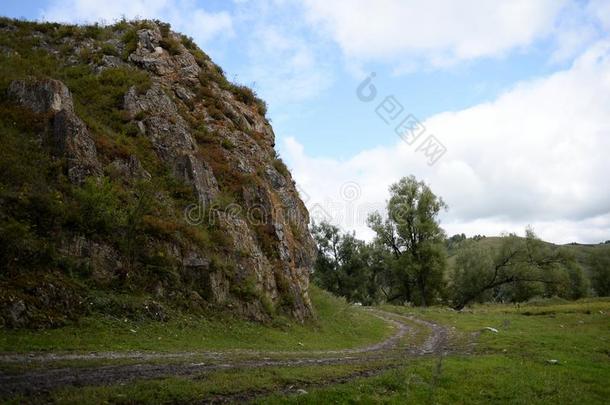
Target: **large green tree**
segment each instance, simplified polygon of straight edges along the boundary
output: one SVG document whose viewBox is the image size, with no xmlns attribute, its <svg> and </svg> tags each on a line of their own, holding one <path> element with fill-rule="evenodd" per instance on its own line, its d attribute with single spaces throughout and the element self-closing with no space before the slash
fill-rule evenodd
<svg viewBox="0 0 610 405">
<path fill-rule="evenodd" d="M 321 287 L 352 302 L 359 302 L 365 304 L 375 303 L 378 299 L 379 289 L 376 280 L 377 275 L 383 268 L 374 250 L 363 241 L 356 238 L 353 233 L 342 233 L 336 226 L 324 222 L 313 226 L 312 233 L 317 243 L 318 255 L 312 278 L 314 282 Z"/>
<path fill-rule="evenodd" d="M 520 302 L 536 296 L 557 296 L 574 299 L 587 295 L 588 281 L 579 265 L 566 251 L 552 247 L 537 238 L 533 231 L 527 229 L 525 239 L 512 234 L 502 237 L 499 247 L 475 241 L 469 241 L 461 247 L 455 258 L 455 263 L 451 272 L 449 289 L 454 309 L 460 309 L 473 302 L 491 301 Z"/>
<path fill-rule="evenodd" d="M 604 246 L 599 246 L 592 254 L 589 260 L 591 271 L 592 286 L 598 296 L 610 296 L 610 247 Z"/>
<path fill-rule="evenodd" d="M 392 265 L 395 282 L 390 300 L 399 299 L 421 305 L 428 305 L 441 295 L 443 287 L 443 274 L 446 267 L 446 256 L 444 243 L 445 235 L 439 224 L 438 215 L 446 206 L 442 199 L 436 196 L 426 184 L 409 175 L 390 187 L 390 198 L 387 204 L 387 217 L 383 218 L 378 212 L 369 216 L 368 224 L 375 231 L 378 244 L 383 244 L 394 257 Z"/>
</svg>

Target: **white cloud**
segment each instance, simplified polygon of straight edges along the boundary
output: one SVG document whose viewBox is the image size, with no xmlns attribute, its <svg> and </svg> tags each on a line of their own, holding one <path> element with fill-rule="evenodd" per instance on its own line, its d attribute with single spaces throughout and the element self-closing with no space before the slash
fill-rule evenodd
<svg viewBox="0 0 610 405">
<path fill-rule="evenodd" d="M 331 85 L 333 80 L 333 70 L 332 61 L 336 59 L 329 53 L 324 40 L 312 33 L 300 17 L 301 8 L 293 1 L 277 0 L 260 0 L 255 2 L 239 0 L 236 9 L 235 24 L 246 29 L 240 36 L 241 46 L 246 51 L 247 61 L 237 69 L 238 79 L 249 85 L 254 84 L 271 106 L 279 106 L 296 103 L 314 98 Z"/>
<path fill-rule="evenodd" d="M 590 0 L 587 4 L 587 10 L 593 17 L 597 19 L 604 29 L 610 30 L 610 3 L 606 0 Z"/>
<path fill-rule="evenodd" d="M 49 21 L 85 23 L 100 22 L 100 21 L 110 23 L 123 17 L 128 19 L 139 18 L 148 18 L 159 19 L 171 23 L 174 29 L 192 36 L 199 42 L 203 43 L 219 35 L 228 37 L 233 35 L 232 17 L 226 12 L 209 12 L 197 6 L 196 2 L 189 0 L 172 1 L 166 0 L 106 0 L 102 1 L 90 0 L 52 0 L 48 6 L 40 12 L 41 17 Z"/>
<path fill-rule="evenodd" d="M 426 63 L 435 66 L 444 66 L 460 61 L 483 57 L 496 57 L 516 48 L 526 47 L 551 33 L 556 17 L 567 1 L 562 0 L 517 0 L 502 2 L 483 0 L 466 0 L 462 1 L 444 0 L 419 1 L 415 0 L 379 0 L 374 2 L 365 0 L 305 0 L 308 18 L 313 24 L 329 33 L 348 57 L 357 60 L 390 60 L 404 63 L 404 59 L 421 59 Z"/>
<path fill-rule="evenodd" d="M 607 180 L 610 164 L 607 154 L 610 146 L 610 42 L 599 42 L 578 57 L 570 68 L 541 79 L 521 83 L 492 101 L 459 111 L 438 114 L 423 122 L 430 134 L 435 134 L 447 148 L 447 152 L 434 167 L 427 166 L 423 155 L 399 140 L 393 147 L 381 147 L 364 151 L 347 160 L 320 159 L 308 156 L 296 139 L 288 139 L 284 149 L 296 180 L 311 197 L 309 204 L 317 203 L 341 214 L 337 221 L 346 228 L 355 228 L 361 236 L 370 236 L 364 221 L 366 214 L 353 215 L 347 211 L 358 212 L 358 203 L 377 207 L 387 199 L 387 187 L 401 177 L 413 174 L 429 183 L 435 192 L 443 197 L 451 209 L 442 217 L 449 234 L 458 232 L 498 234 L 504 231 L 521 231 L 529 223 L 543 237 L 556 242 L 593 242 L 610 238 L 610 184 Z M 347 204 L 340 194 L 341 187 L 346 181 L 360 184 L 362 195 L 358 201 Z M 377 119 L 371 104 L 371 119 Z"/>
<path fill-rule="evenodd" d="M 263 25 L 258 25 L 253 31 L 248 43 L 248 63 L 242 70 L 242 74 L 247 84 L 252 83 L 264 90 L 262 96 L 272 104 L 277 105 L 302 101 L 316 96 L 330 85 L 332 81 L 331 69 L 327 64 L 322 62 L 319 50 L 306 41 L 303 36 L 289 32 L 285 28 L 270 23 Z"/>
</svg>

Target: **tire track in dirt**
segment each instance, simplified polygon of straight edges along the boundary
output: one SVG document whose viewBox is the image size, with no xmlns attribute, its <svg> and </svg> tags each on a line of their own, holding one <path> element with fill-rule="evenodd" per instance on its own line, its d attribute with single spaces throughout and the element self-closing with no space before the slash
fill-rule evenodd
<svg viewBox="0 0 610 405">
<path fill-rule="evenodd" d="M 416 318 L 399 315 L 375 309 L 370 311 L 375 315 L 396 326 L 396 333 L 381 342 L 360 348 L 339 350 L 302 352 L 247 351 L 242 353 L 260 355 L 284 355 L 296 357 L 283 359 L 223 360 L 223 352 L 140 353 L 122 353 L 115 352 L 74 355 L 47 354 L 35 356 L 21 355 L 8 355 L 0 356 L 0 361 L 16 362 L 37 360 L 41 361 L 99 359 L 135 359 L 150 360 L 179 359 L 185 361 L 169 364 L 147 364 L 111 365 L 95 367 L 40 368 L 17 374 L 6 374 L 0 371 L 0 395 L 5 397 L 20 394 L 25 395 L 47 393 L 61 387 L 70 386 L 93 386 L 126 383 L 136 380 L 178 376 L 192 376 L 230 369 L 252 369 L 262 367 L 286 367 L 330 365 L 364 363 L 379 360 L 393 360 L 411 356 L 431 354 L 442 351 L 448 332 L 445 327 Z M 401 339 L 413 330 L 406 321 L 417 323 L 429 329 L 430 333 L 422 344 L 404 349 L 400 348 Z M 196 356 L 208 356 L 216 362 L 188 362 L 189 358 Z M 362 376 L 362 373 L 356 373 L 354 377 Z"/>
</svg>

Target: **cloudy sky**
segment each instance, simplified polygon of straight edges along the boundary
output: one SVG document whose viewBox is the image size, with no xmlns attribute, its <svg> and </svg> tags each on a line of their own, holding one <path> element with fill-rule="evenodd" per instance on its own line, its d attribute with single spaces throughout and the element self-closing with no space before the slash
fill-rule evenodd
<svg viewBox="0 0 610 405">
<path fill-rule="evenodd" d="M 427 182 L 447 203 L 450 209 L 441 216 L 448 234 L 458 233 L 494 235 L 512 231 L 521 233 L 528 224 L 543 238 L 558 243 L 576 242 L 594 243 L 610 238 L 610 0 L 521 0 L 501 1 L 475 0 L 368 0 L 270 0 L 252 1 L 126 0 L 2 1 L 0 14 L 49 21 L 110 22 L 122 16 L 156 18 L 170 22 L 174 29 L 188 34 L 225 69 L 230 80 L 252 86 L 267 101 L 280 152 L 292 170 L 306 203 L 316 218 L 327 218 L 367 239 L 371 235 L 364 222 L 368 212 L 383 208 L 389 184 L 410 173 Z"/>
</svg>

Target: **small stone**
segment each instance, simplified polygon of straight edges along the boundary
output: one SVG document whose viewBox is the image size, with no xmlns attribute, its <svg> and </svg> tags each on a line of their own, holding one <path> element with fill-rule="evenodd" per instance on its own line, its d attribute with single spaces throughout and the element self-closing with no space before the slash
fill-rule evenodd
<svg viewBox="0 0 610 405">
<path fill-rule="evenodd" d="M 551 359 L 547 360 L 547 363 L 551 365 L 558 365 L 559 363 L 559 361 L 555 359 Z"/>
<path fill-rule="evenodd" d="M 498 333 L 499 331 L 497 329 L 490 327 L 485 327 L 484 330 L 487 330 L 494 333 Z"/>
<path fill-rule="evenodd" d="M 299 389 L 295 391 L 297 392 L 296 393 L 300 395 L 304 395 L 309 393 L 305 390 L 303 389 Z"/>
</svg>

